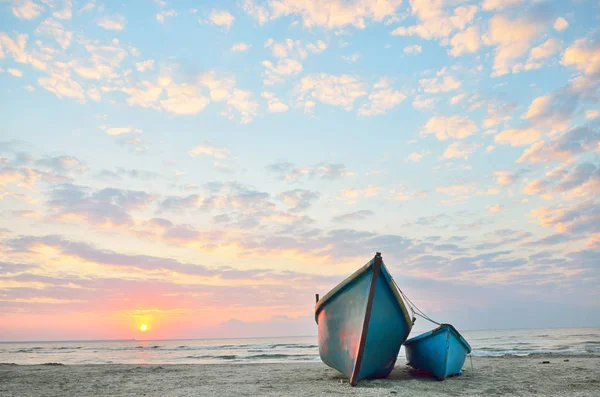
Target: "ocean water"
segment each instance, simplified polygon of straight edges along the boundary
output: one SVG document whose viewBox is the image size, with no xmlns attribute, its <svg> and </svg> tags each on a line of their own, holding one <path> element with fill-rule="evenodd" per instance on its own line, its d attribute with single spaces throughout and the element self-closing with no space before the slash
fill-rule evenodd
<svg viewBox="0 0 600 397">
<path fill-rule="evenodd" d="M 320 361 L 316 336 L 300 337 L 228 339 L 158 340 L 141 341 L 137 340 L 117 341 L 6 342 L 0 344 L 0 363 L 33 364 L 53 363 L 72 364 L 198 364 L 316 362 Z M 585 353 L 600 353 L 600 328 L 563 328 L 559 329 L 537 329 L 460 331 L 473 348 L 472 356 L 489 356 L 522 355 L 550 353 L 570 354 Z M 398 357 L 404 357 L 403 347 Z"/>
</svg>

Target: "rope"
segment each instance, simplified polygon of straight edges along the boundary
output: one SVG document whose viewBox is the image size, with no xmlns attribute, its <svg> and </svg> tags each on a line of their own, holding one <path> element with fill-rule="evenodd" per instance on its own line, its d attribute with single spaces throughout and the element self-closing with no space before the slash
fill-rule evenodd
<svg viewBox="0 0 600 397">
<path fill-rule="evenodd" d="M 414 313 L 417 315 L 423 318 L 424 319 L 429 321 L 439 326 L 442 324 L 440 323 L 435 321 L 425 315 L 418 313 Z"/>
<path fill-rule="evenodd" d="M 406 300 L 410 309 L 413 314 L 413 316 L 416 315 L 439 326 L 441 323 L 435 321 L 429 317 L 414 304 L 404 293 L 398 286 L 394 279 L 392 278 L 393 283 L 400 293 L 402 297 Z"/>
<path fill-rule="evenodd" d="M 417 315 L 428 321 L 429 321 L 439 326 L 442 324 L 435 321 L 429 317 L 416 306 L 404 293 L 398 286 L 394 279 L 391 278 L 395 286 L 401 295 L 407 302 L 410 309 L 413 314 L 413 323 L 414 321 L 414 315 Z M 471 366 L 471 371 L 473 371 L 472 355 L 469 353 L 470 364 Z"/>
</svg>

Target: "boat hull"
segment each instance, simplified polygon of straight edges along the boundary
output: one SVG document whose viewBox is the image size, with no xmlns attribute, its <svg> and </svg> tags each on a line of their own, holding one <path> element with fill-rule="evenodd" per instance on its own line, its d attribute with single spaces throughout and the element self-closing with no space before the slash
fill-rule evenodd
<svg viewBox="0 0 600 397">
<path fill-rule="evenodd" d="M 471 352 L 471 347 L 455 328 L 449 324 L 443 324 L 437 328 L 415 337 L 408 340 L 404 343 L 407 361 L 407 364 L 414 368 L 426 371 L 432 374 L 438 379 L 443 380 L 448 376 L 460 374 L 467 354 Z"/>
<path fill-rule="evenodd" d="M 413 323 L 392 279 L 381 259 L 379 265 L 376 264 L 377 257 L 341 283 L 316 304 L 315 315 L 318 326 L 319 355 L 325 364 L 337 370 L 349 378 L 352 385 L 365 378 L 378 378 L 387 377 L 394 367 L 400 347 L 410 332 Z"/>
</svg>

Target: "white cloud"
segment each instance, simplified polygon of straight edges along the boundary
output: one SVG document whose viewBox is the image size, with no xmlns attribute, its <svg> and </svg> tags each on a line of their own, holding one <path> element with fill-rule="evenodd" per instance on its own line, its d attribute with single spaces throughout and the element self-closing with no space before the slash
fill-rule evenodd
<svg viewBox="0 0 600 397">
<path fill-rule="evenodd" d="M 321 40 L 317 40 L 317 42 L 313 43 L 309 43 L 305 46 L 310 52 L 315 53 L 319 53 L 323 51 L 327 48 L 327 44 Z"/>
<path fill-rule="evenodd" d="M 272 39 L 267 40 L 264 46 L 266 48 L 271 48 L 272 55 L 277 58 L 289 58 L 306 59 L 310 53 L 317 54 L 323 52 L 328 47 L 326 43 L 320 40 L 318 40 L 314 43 L 303 44 L 301 40 L 293 40 L 288 38 L 281 42 L 276 42 Z"/>
<path fill-rule="evenodd" d="M 28 34 L 17 34 L 15 38 L 13 39 L 4 32 L 0 32 L 0 58 L 7 54 L 11 55 L 15 62 L 30 65 L 36 69 L 48 72 L 49 66 L 49 62 L 57 52 L 55 49 L 40 44 L 38 49 L 32 49 L 29 53 L 26 49 L 28 38 Z M 57 73 L 62 73 L 61 69 L 65 69 L 68 65 L 61 63 L 56 63 L 55 68 Z"/>
<path fill-rule="evenodd" d="M 265 68 L 265 73 L 264 84 L 269 85 L 273 85 L 278 84 L 284 82 L 284 77 L 295 76 L 299 74 L 303 69 L 302 64 L 294 59 L 281 59 L 275 65 L 270 61 L 263 61 L 262 63 Z"/>
<path fill-rule="evenodd" d="M 560 31 L 562 31 L 568 28 L 569 24 L 569 23 L 565 18 L 561 17 L 560 17 L 558 18 L 557 18 L 553 26 L 555 30 Z"/>
<path fill-rule="evenodd" d="M 22 77 L 23 73 L 21 70 L 16 69 L 12 68 L 8 68 L 6 71 L 10 74 L 15 77 Z"/>
<path fill-rule="evenodd" d="M 508 186 L 512 185 L 517 182 L 522 175 L 529 171 L 525 169 L 515 170 L 494 171 L 493 173 L 496 178 L 496 184 L 503 186 Z"/>
<path fill-rule="evenodd" d="M 532 144 L 540 139 L 542 135 L 540 131 L 534 128 L 511 128 L 503 131 L 495 136 L 495 142 L 499 144 L 509 144 L 512 146 L 520 146 Z"/>
<path fill-rule="evenodd" d="M 72 9 L 73 3 L 69 0 L 63 0 L 63 6 L 61 10 L 59 11 L 54 11 L 52 15 L 56 18 L 66 20 L 68 20 L 72 18 Z"/>
<path fill-rule="evenodd" d="M 426 98 L 422 96 L 416 96 L 412 103 L 413 108 L 421 110 L 424 109 L 432 109 L 434 106 L 438 101 L 438 99 L 434 97 Z"/>
<path fill-rule="evenodd" d="M 122 62 L 128 55 L 128 51 L 120 46 L 118 40 L 114 39 L 111 45 L 98 45 L 87 42 L 83 45 L 90 56 L 89 60 L 82 61 L 75 59 L 70 62 L 70 65 L 77 74 L 86 79 L 102 80 L 103 79 L 115 79 L 121 75 L 118 69 Z"/>
<path fill-rule="evenodd" d="M 594 98 L 595 83 L 591 80 L 582 76 L 580 76 L 571 80 L 568 85 L 547 95 L 535 98 L 530 105 L 527 112 L 522 118 L 528 120 L 531 125 L 544 130 L 551 135 L 569 128 L 571 124 L 571 119 L 580 102 L 588 98 Z"/>
<path fill-rule="evenodd" d="M 164 11 L 160 11 L 160 12 L 156 14 L 156 19 L 159 23 L 163 24 L 164 23 L 166 18 L 169 17 L 173 17 L 177 16 L 177 12 L 175 10 L 171 9 L 172 10 Z"/>
<path fill-rule="evenodd" d="M 40 86 L 53 93 L 59 98 L 67 97 L 79 99 L 81 102 L 85 101 L 85 94 L 81 85 L 75 81 L 71 79 L 69 74 L 64 72 L 59 73 L 55 73 L 45 77 L 38 78 L 38 82 Z"/>
<path fill-rule="evenodd" d="M 460 88 L 461 82 L 456 80 L 453 76 L 441 76 L 437 77 L 428 79 L 420 79 L 419 83 L 425 92 L 429 93 L 433 93 L 448 92 Z"/>
<path fill-rule="evenodd" d="M 473 183 L 458 183 L 453 185 L 440 186 L 436 187 L 436 192 L 445 194 L 453 196 L 462 196 L 466 195 L 476 189 Z"/>
<path fill-rule="evenodd" d="M 53 37 L 60 45 L 63 49 L 67 49 L 71 44 L 73 36 L 73 33 L 65 30 L 62 24 L 55 20 L 50 18 L 42 22 L 34 32 L 38 34 L 47 35 Z"/>
<path fill-rule="evenodd" d="M 190 156 L 195 156 L 203 154 L 208 155 L 214 157 L 218 159 L 225 159 L 230 157 L 230 153 L 229 149 L 216 147 L 208 144 L 205 144 L 194 147 L 189 153 Z"/>
<path fill-rule="evenodd" d="M 490 128 L 495 126 L 503 122 L 509 122 L 512 118 L 512 114 L 516 108 L 516 105 L 511 103 L 505 104 L 501 104 L 493 101 L 488 104 L 487 115 L 483 124 L 484 128 Z"/>
<path fill-rule="evenodd" d="M 456 57 L 464 53 L 473 53 L 479 50 L 481 43 L 481 34 L 477 26 L 471 26 L 465 30 L 457 33 L 451 40 L 450 43 L 453 48 L 450 50 L 450 54 Z"/>
<path fill-rule="evenodd" d="M 399 27 L 392 31 L 392 35 L 417 35 L 425 39 L 440 38 L 445 38 L 451 35 L 454 31 L 464 29 L 474 18 L 477 11 L 478 7 L 474 5 L 462 6 L 457 7 L 451 12 L 444 10 L 444 1 L 418 0 L 411 0 L 412 14 L 417 16 L 420 22 L 419 24 L 407 27 Z"/>
<path fill-rule="evenodd" d="M 519 19 L 511 20 L 503 15 L 496 15 L 489 20 L 489 29 L 484 39 L 487 44 L 496 46 L 492 76 L 500 76 L 509 73 L 516 60 L 525 54 L 530 47 L 537 34 L 540 29 L 540 22 L 533 21 L 526 19 Z"/>
<path fill-rule="evenodd" d="M 101 100 L 101 94 L 99 90 L 95 87 L 91 87 L 93 88 L 88 89 L 86 93 L 87 96 L 91 99 L 98 102 L 99 101 Z"/>
<path fill-rule="evenodd" d="M 299 101 L 302 106 L 313 108 L 314 104 L 313 100 L 317 100 L 325 104 L 341 107 L 348 111 L 352 109 L 355 101 L 359 98 L 367 95 L 364 85 L 359 77 L 344 74 L 338 76 L 325 73 L 312 74 L 301 79 L 300 83 L 296 86 L 296 91 L 300 93 Z"/>
<path fill-rule="evenodd" d="M 490 212 L 494 212 L 495 213 L 500 212 L 503 208 L 504 210 L 504 206 L 499 204 L 494 204 L 496 205 L 488 206 L 487 208 Z"/>
<path fill-rule="evenodd" d="M 137 129 L 129 127 L 113 127 L 109 128 L 105 126 L 101 126 L 98 128 L 105 130 L 108 135 L 116 136 L 121 135 L 133 133 L 140 133 L 144 132 L 140 129 Z"/>
<path fill-rule="evenodd" d="M 447 140 L 448 138 L 463 139 L 474 134 L 477 129 L 475 122 L 465 116 L 454 115 L 452 116 L 435 116 L 431 117 L 423 128 L 422 132 L 425 134 L 435 134 L 439 140 Z"/>
<path fill-rule="evenodd" d="M 85 12 L 90 11 L 96 8 L 95 0 L 93 0 L 91 1 L 82 7 L 79 11 L 80 12 Z"/>
<path fill-rule="evenodd" d="M 381 186 L 369 185 L 364 188 L 352 188 L 342 189 L 339 195 L 346 199 L 355 199 L 363 197 L 366 198 L 374 197 L 380 194 L 384 190 Z"/>
<path fill-rule="evenodd" d="M 15 0 L 11 9 L 13 13 L 17 18 L 30 20 L 38 16 L 44 9 L 43 7 L 33 1 L 29 0 Z"/>
<path fill-rule="evenodd" d="M 226 109 L 218 114 L 233 120 L 237 118 L 235 113 L 236 111 L 242 124 L 251 122 L 257 114 L 260 107 L 259 104 L 252 99 L 252 92 L 235 88 L 235 78 L 228 78 L 218 79 L 215 72 L 212 71 L 199 76 L 198 82 L 210 90 L 211 99 L 216 102 L 223 102 L 227 105 Z"/>
<path fill-rule="evenodd" d="M 588 110 L 585 112 L 586 118 L 591 120 L 596 118 L 600 116 L 600 110 Z"/>
<path fill-rule="evenodd" d="M 578 39 L 570 46 L 564 52 L 562 59 L 562 64 L 566 66 L 572 66 L 589 76 L 600 74 L 600 42 L 596 42 L 592 44 L 588 43 L 586 39 Z"/>
<path fill-rule="evenodd" d="M 106 16 L 101 18 L 96 21 L 97 25 L 107 30 L 113 30 L 120 31 L 125 29 L 126 20 L 124 16 L 118 14 L 112 17 Z"/>
<path fill-rule="evenodd" d="M 460 94 L 459 94 L 452 97 L 450 101 L 450 104 L 454 105 L 462 101 L 468 94 L 464 93 Z"/>
<path fill-rule="evenodd" d="M 347 62 L 351 63 L 355 63 L 360 57 L 361 56 L 357 53 L 355 53 L 348 56 L 342 56 L 342 59 L 346 61 Z"/>
<path fill-rule="evenodd" d="M 196 86 L 185 83 L 179 84 L 171 82 L 164 87 L 168 98 L 159 101 L 161 106 L 170 113 L 182 115 L 192 115 L 200 112 L 209 104 L 210 100 L 202 94 L 200 90 Z"/>
<path fill-rule="evenodd" d="M 262 97 L 266 99 L 268 103 L 268 111 L 271 112 L 284 112 L 288 110 L 289 108 L 287 105 L 282 102 L 276 97 L 274 93 L 270 92 L 263 92 Z"/>
<path fill-rule="evenodd" d="M 422 51 L 422 47 L 419 45 L 410 45 L 412 46 L 408 46 L 403 49 L 403 52 L 409 54 L 417 53 L 421 53 Z"/>
<path fill-rule="evenodd" d="M 253 0 L 244 0 L 242 7 L 244 11 L 257 20 L 260 25 L 262 25 L 272 18 L 269 12 L 265 7 L 255 5 Z"/>
<path fill-rule="evenodd" d="M 251 99 L 253 95 L 251 91 L 242 90 L 238 89 L 234 89 L 227 101 L 228 108 L 220 114 L 232 120 L 236 120 L 236 116 L 234 113 L 234 109 L 239 116 L 240 122 L 242 124 L 246 124 L 251 122 L 257 114 L 259 109 L 259 104 Z"/>
<path fill-rule="evenodd" d="M 534 60 L 544 59 L 556 53 L 561 49 L 561 45 L 559 41 L 555 38 L 551 38 L 547 40 L 547 41 L 531 50 L 530 58 Z"/>
<path fill-rule="evenodd" d="M 395 107 L 403 101 L 406 97 L 406 95 L 399 91 L 391 89 L 385 79 L 383 79 L 374 84 L 374 90 L 369 94 L 368 99 L 369 102 L 365 104 L 359 109 L 358 114 L 362 116 L 371 116 L 385 113 L 386 111 Z"/>
<path fill-rule="evenodd" d="M 227 78 L 220 79 L 216 77 L 216 73 L 213 71 L 198 76 L 198 82 L 209 89 L 212 101 L 221 102 L 225 101 L 231 97 L 231 93 L 235 88 L 235 79 L 231 77 Z"/>
<path fill-rule="evenodd" d="M 153 70 L 154 68 L 154 60 L 145 60 L 147 61 L 137 62 L 136 64 L 136 68 L 139 72 L 143 72 L 147 70 Z"/>
<path fill-rule="evenodd" d="M 389 196 L 385 200 L 403 201 L 407 201 L 412 200 L 419 197 L 423 197 L 428 196 L 429 192 L 424 190 L 414 191 L 409 191 L 407 187 L 402 185 L 398 188 L 394 188 L 389 191 Z"/>
<path fill-rule="evenodd" d="M 360 29 L 365 29 L 367 20 L 372 20 L 376 22 L 382 22 L 384 18 L 395 16 L 397 8 L 401 5 L 402 0 L 278 0 L 269 2 L 268 7 L 256 6 L 254 1 L 246 0 L 243 7 L 246 12 L 257 19 L 259 23 L 263 24 L 269 20 L 290 15 L 296 15 L 300 17 L 305 27 L 319 26 L 331 29 L 338 29 L 347 26 L 353 26 Z"/>
<path fill-rule="evenodd" d="M 410 154 L 405 158 L 406 163 L 407 162 L 411 161 L 414 162 L 420 162 L 420 161 L 424 156 L 425 153 L 421 152 L 414 152 Z"/>
<path fill-rule="evenodd" d="M 226 29 L 230 29 L 235 19 L 235 17 L 226 10 L 219 10 L 213 9 L 210 14 L 208 20 L 211 23 L 218 26 L 225 27 Z"/>
<path fill-rule="evenodd" d="M 524 0 L 484 0 L 482 4 L 482 8 L 487 11 L 500 11 L 506 8 L 516 5 L 521 4 Z"/>
<path fill-rule="evenodd" d="M 444 158 L 462 158 L 466 160 L 473 153 L 479 148 L 480 144 L 471 143 L 471 144 L 463 142 L 454 142 L 447 147 L 443 155 Z"/>
<path fill-rule="evenodd" d="M 231 50 L 235 52 L 247 52 L 251 47 L 251 45 L 243 42 L 242 42 L 234 44 L 231 48 Z"/>
<path fill-rule="evenodd" d="M 131 106 L 139 106 L 152 108 L 158 110 L 163 109 L 173 114 L 186 115 L 196 114 L 202 111 L 211 101 L 223 103 L 225 107 L 219 114 L 230 119 L 239 119 L 241 123 L 249 123 L 258 112 L 259 106 L 252 98 L 252 92 L 236 89 L 235 79 L 231 77 L 218 79 L 214 70 L 200 75 L 191 83 L 175 83 L 170 76 L 165 74 L 158 78 L 157 82 L 143 81 L 132 87 L 119 87 L 103 89 L 105 91 L 122 91 L 129 95 L 126 101 Z M 204 95 L 203 90 L 208 89 L 210 98 Z"/>
</svg>

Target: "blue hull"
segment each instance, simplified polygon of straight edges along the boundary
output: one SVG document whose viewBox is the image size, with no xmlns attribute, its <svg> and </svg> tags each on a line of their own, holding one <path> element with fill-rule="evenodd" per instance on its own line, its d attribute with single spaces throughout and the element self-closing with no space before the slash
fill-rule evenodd
<svg viewBox="0 0 600 397">
<path fill-rule="evenodd" d="M 471 347 L 467 342 L 453 326 L 448 324 L 442 324 L 440 327 L 410 339 L 404 343 L 408 365 L 431 373 L 438 379 L 443 380 L 448 376 L 460 374 L 467 354 L 471 352 Z"/>
<path fill-rule="evenodd" d="M 315 318 L 318 325 L 318 341 L 320 357 L 325 364 L 339 371 L 348 377 L 352 386 L 364 378 L 378 378 L 387 377 L 394 367 L 400 347 L 409 335 L 413 322 L 380 256 L 376 257 L 337 286 L 318 302 L 315 309 Z"/>
</svg>

